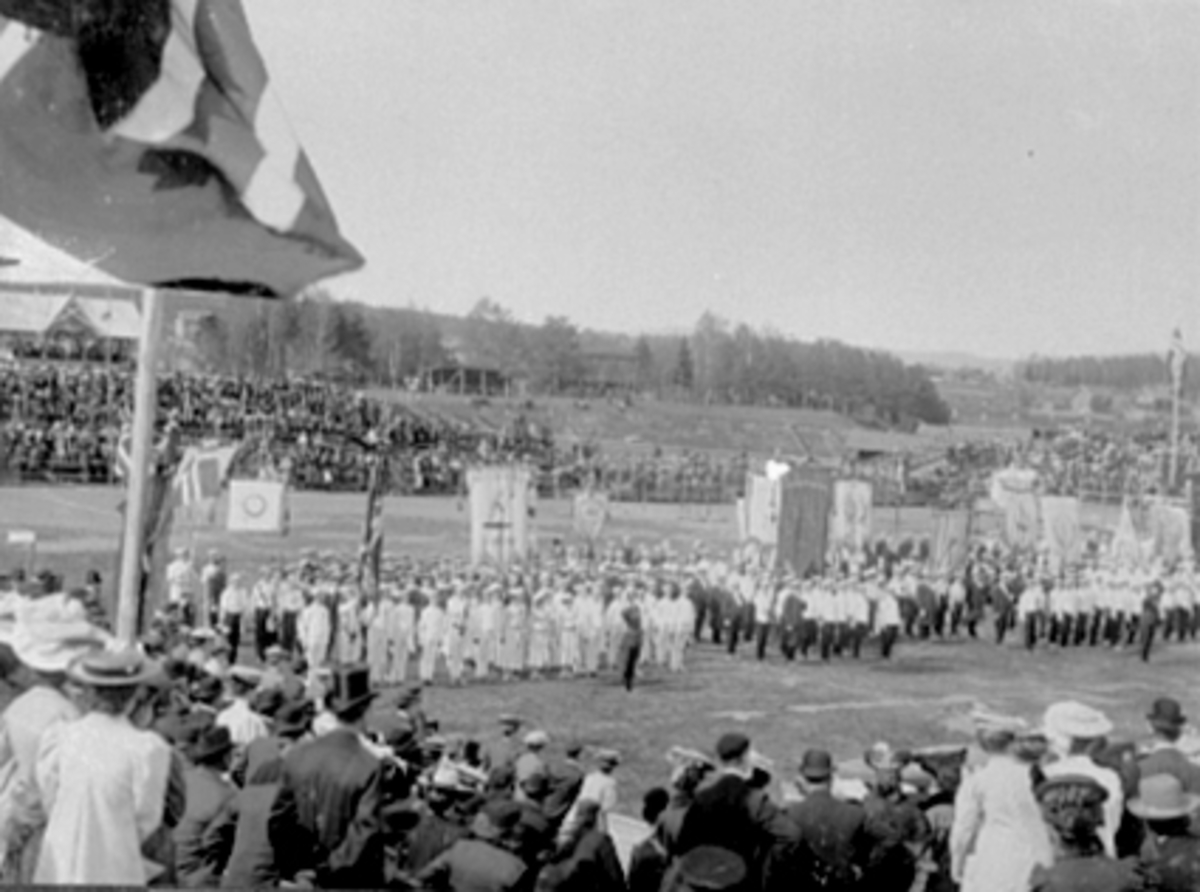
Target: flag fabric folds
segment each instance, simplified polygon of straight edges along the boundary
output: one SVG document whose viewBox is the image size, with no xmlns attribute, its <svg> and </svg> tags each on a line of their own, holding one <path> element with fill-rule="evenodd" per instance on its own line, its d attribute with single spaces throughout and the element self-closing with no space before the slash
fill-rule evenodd
<svg viewBox="0 0 1200 892">
<path fill-rule="evenodd" d="M 750 474 L 747 478 L 745 509 L 747 513 L 746 539 L 764 546 L 775 546 L 778 541 L 782 491 L 782 480 L 772 479 L 764 475 Z"/>
<path fill-rule="evenodd" d="M 216 500 L 220 495 L 227 477 L 231 463 L 239 447 L 231 446 L 199 445 L 187 448 L 175 474 L 175 485 L 179 494 L 179 502 L 184 508 Z"/>
<path fill-rule="evenodd" d="M 239 0 L 77 0 L 71 3 L 47 3 L 42 0 L 0 0 L 0 205 L 0 214 L 47 244 L 124 281 L 147 285 L 273 296 L 291 295 L 317 279 L 360 267 L 362 258 L 340 235 L 332 210 L 274 95 Z M 1 244 L 0 255 L 20 261 Z"/>
<path fill-rule="evenodd" d="M 285 524 L 286 510 L 286 487 L 283 482 L 263 480 L 233 480 L 229 487 L 229 506 L 227 530 L 233 532 L 283 533 Z"/>
<path fill-rule="evenodd" d="M 381 458 L 377 456 L 370 467 L 366 516 L 364 526 L 363 543 L 359 562 L 358 581 L 360 586 L 364 586 L 373 594 L 378 593 L 383 550 L 383 515 L 387 476 L 386 466 Z"/>
</svg>

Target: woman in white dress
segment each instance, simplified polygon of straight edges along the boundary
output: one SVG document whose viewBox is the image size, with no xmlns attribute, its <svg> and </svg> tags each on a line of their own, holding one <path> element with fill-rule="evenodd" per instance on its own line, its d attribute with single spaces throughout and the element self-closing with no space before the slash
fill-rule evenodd
<svg viewBox="0 0 1200 892">
<path fill-rule="evenodd" d="M 986 765 L 965 778 L 956 796 L 950 839 L 952 877 L 961 884 L 961 892 L 1027 892 L 1034 867 L 1051 865 L 1053 859 L 1051 842 L 1035 797 L 1030 765 L 1010 752 L 1024 724 L 1019 720 L 988 714 L 977 714 L 975 718 L 979 743 L 987 757 Z"/>
<path fill-rule="evenodd" d="M 68 676 L 87 690 L 90 709 L 81 719 L 52 726 L 42 737 L 35 770 L 48 820 L 34 878 L 36 884 L 145 886 L 151 877 L 142 847 L 162 823 L 171 762 L 171 748 L 157 733 L 135 727 L 126 714 L 139 688 L 159 676 L 160 668 L 133 650 L 84 657 L 69 668 Z"/>
</svg>

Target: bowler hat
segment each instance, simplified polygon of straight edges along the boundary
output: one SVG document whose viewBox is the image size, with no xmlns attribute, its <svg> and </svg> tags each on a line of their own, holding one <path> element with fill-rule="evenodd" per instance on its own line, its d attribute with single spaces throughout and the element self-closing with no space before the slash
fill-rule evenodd
<svg viewBox="0 0 1200 892">
<path fill-rule="evenodd" d="M 201 731 L 189 749 L 189 754 L 193 762 L 200 763 L 216 759 L 230 752 L 234 746 L 228 728 L 222 725 L 212 725 Z"/>
<path fill-rule="evenodd" d="M 824 750 L 810 749 L 803 754 L 799 768 L 799 773 L 804 779 L 815 782 L 821 782 L 829 779 L 833 773 L 833 761 L 829 752 Z"/>
<path fill-rule="evenodd" d="M 1155 700 L 1150 711 L 1145 718 L 1153 725 L 1161 725 L 1171 727 L 1179 727 L 1186 724 L 1186 717 L 1179 702 L 1171 698 L 1164 697 Z"/>
<path fill-rule="evenodd" d="M 369 669 L 364 666 L 342 666 L 334 669 L 331 678 L 331 689 L 327 702 L 329 708 L 335 715 L 351 711 L 367 703 L 378 695 L 371 687 Z"/>
<path fill-rule="evenodd" d="M 288 739 L 300 737 L 308 731 L 311 725 L 315 709 L 310 701 L 301 699 L 292 701 L 285 704 L 276 713 L 274 721 L 275 734 Z"/>
<path fill-rule="evenodd" d="M 750 741 L 747 736 L 738 732 L 729 732 L 722 735 L 716 743 L 716 755 L 723 761 L 728 762 L 740 758 L 747 753 L 750 747 Z"/>
</svg>

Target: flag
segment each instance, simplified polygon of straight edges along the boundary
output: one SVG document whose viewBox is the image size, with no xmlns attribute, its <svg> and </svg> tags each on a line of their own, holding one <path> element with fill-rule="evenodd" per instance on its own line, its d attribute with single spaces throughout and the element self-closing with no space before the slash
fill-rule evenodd
<svg viewBox="0 0 1200 892">
<path fill-rule="evenodd" d="M 284 528 L 286 492 L 285 484 L 277 481 L 235 480 L 230 483 L 230 492 L 227 528 L 229 532 L 251 532 L 282 533 Z"/>
<path fill-rule="evenodd" d="M 359 564 L 358 579 L 359 586 L 363 585 L 364 578 L 368 579 L 368 587 L 372 593 L 377 593 L 380 577 L 383 547 L 383 513 L 387 474 L 381 459 L 377 459 L 371 464 L 367 498 L 367 508 L 364 526 L 363 543 Z"/>
<path fill-rule="evenodd" d="M 133 437 L 132 424 L 127 421 L 122 426 L 114 450 L 114 462 L 112 470 L 115 477 L 121 480 L 128 480 L 132 463 L 132 447 Z"/>
<path fill-rule="evenodd" d="M 1176 393 L 1181 391 L 1185 373 L 1187 356 L 1180 329 L 1176 328 L 1173 333 L 1167 357 L 1167 363 L 1172 387 Z"/>
<path fill-rule="evenodd" d="M 175 474 L 174 483 L 178 491 L 180 505 L 187 507 L 215 500 L 220 496 L 233 458 L 240 449 L 236 446 L 220 446 L 202 445 L 187 448 Z"/>
<path fill-rule="evenodd" d="M 270 296 L 291 295 L 317 279 L 360 267 L 363 259 L 340 234 L 332 210 L 278 103 L 239 0 L 74 0 L 70 3 L 47 3 L 42 0 L 0 0 L 0 205 L 0 215 L 50 246 L 123 281 L 149 285 Z M 0 243 L 0 255 L 20 261 L 22 256 Z"/>
</svg>

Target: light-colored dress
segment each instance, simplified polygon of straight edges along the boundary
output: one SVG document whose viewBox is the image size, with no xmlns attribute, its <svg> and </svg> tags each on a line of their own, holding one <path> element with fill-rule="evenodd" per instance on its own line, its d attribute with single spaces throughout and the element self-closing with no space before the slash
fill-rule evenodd
<svg viewBox="0 0 1200 892">
<path fill-rule="evenodd" d="M 169 746 L 156 734 L 135 728 L 127 719 L 91 712 L 78 720 L 54 725 L 44 733 L 37 758 L 36 775 L 49 818 L 34 878 L 36 884 L 68 884 L 144 886 L 150 876 L 141 851 L 143 842 L 158 828 L 163 816 L 171 759 Z"/>
<path fill-rule="evenodd" d="M 1050 839 L 1033 792 L 1030 766 L 1008 755 L 995 755 L 981 768 L 964 779 L 956 797 L 950 843 L 952 863 L 962 876 L 961 892 L 1027 892 L 1033 867 L 1051 865 L 1053 858 Z"/>
</svg>

